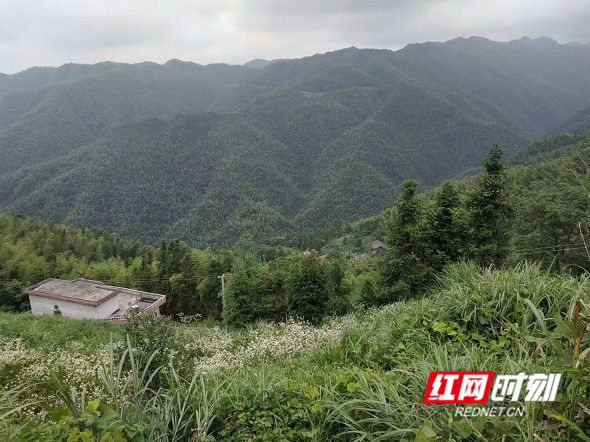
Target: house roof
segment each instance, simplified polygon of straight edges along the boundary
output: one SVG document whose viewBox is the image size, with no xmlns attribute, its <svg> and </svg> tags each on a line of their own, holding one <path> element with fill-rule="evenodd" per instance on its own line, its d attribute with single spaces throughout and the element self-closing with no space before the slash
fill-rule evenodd
<svg viewBox="0 0 590 442">
<path fill-rule="evenodd" d="M 127 314 L 130 309 L 137 308 L 142 313 L 153 312 L 166 302 L 166 298 L 164 295 L 127 289 L 123 289 L 119 294 L 119 309 L 110 315 L 107 319 L 111 321 L 127 321 Z"/>
<path fill-rule="evenodd" d="M 383 242 L 379 240 L 376 240 L 372 242 L 372 249 L 374 250 L 378 248 L 382 248 L 387 250 L 389 247 L 388 245 Z"/>
<path fill-rule="evenodd" d="M 155 302 L 161 301 L 162 305 L 165 301 L 165 296 L 158 294 L 138 291 L 121 287 L 107 285 L 101 282 L 82 278 L 71 280 L 72 281 L 50 278 L 24 290 L 26 294 L 93 306 L 97 306 L 118 295 L 143 299 Z"/>
</svg>

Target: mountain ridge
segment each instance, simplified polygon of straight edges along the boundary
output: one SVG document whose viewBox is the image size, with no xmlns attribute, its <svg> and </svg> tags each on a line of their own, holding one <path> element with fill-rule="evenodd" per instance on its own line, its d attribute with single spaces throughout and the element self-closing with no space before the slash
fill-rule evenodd
<svg viewBox="0 0 590 442">
<path fill-rule="evenodd" d="M 532 37 L 526 36 L 510 40 L 502 41 L 493 40 L 487 37 L 474 35 L 467 37 L 456 37 L 442 41 L 428 41 L 412 43 L 408 43 L 403 47 L 398 49 L 365 47 L 351 46 L 297 58 L 266 59 L 257 57 L 244 63 L 211 62 L 213 63 L 202 64 L 192 60 L 182 60 L 177 58 L 173 58 L 161 63 L 147 60 L 139 62 L 117 62 L 109 60 L 93 63 L 81 63 L 69 62 L 56 66 L 31 66 L 15 73 L 8 73 L 0 72 L 0 79 L 4 77 L 18 76 L 29 71 L 45 71 L 56 70 L 68 66 L 94 66 L 104 64 L 134 65 L 151 64 L 163 66 L 171 62 L 177 62 L 188 63 L 204 67 L 215 65 L 240 66 L 255 66 L 261 64 L 267 65 L 277 61 L 303 59 L 319 55 L 324 55 L 344 50 L 351 49 L 370 50 L 396 52 L 415 45 L 439 44 L 443 44 L 455 41 L 470 40 L 479 40 L 502 44 L 516 44 L 524 42 L 528 42 L 549 43 L 553 45 L 582 47 L 586 46 L 590 46 L 590 41 L 586 42 L 572 41 L 561 43 L 551 37 L 547 36 Z"/>
</svg>

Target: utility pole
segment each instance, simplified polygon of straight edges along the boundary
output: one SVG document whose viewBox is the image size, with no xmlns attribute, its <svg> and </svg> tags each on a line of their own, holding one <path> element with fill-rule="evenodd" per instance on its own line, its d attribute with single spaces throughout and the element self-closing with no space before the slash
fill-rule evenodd
<svg viewBox="0 0 590 442">
<path fill-rule="evenodd" d="M 221 279 L 221 283 L 222 289 L 221 288 L 222 294 L 222 318 L 224 313 L 226 309 L 225 290 L 225 282 L 224 284 L 225 273 L 219 276 L 218 275 L 218 279 Z"/>
</svg>

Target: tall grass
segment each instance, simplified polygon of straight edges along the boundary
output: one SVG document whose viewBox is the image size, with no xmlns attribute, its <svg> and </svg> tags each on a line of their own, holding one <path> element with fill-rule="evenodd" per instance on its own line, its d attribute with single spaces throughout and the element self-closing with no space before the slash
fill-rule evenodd
<svg viewBox="0 0 590 442">
<path fill-rule="evenodd" d="M 207 385 L 203 375 L 195 373 L 189 379 L 181 377 L 172 360 L 167 366 L 152 366 L 156 351 L 144 360 L 137 358 L 128 338 L 127 346 L 117 362 L 112 344 L 109 364 L 103 367 L 100 378 L 121 421 L 139 422 L 149 429 L 147 440 L 170 441 L 182 441 L 186 440 L 199 441 L 207 439 L 223 384 Z M 155 382 L 158 376 L 162 377 L 159 383 Z"/>
<path fill-rule="evenodd" d="M 72 319 L 60 316 L 34 315 L 30 313 L 12 313 L 0 312 L 0 340 L 7 340 L 18 338 L 24 341 L 29 348 L 58 349 L 68 349 L 74 347 L 76 351 L 90 353 L 108 342 L 112 334 L 118 340 L 123 339 L 122 326 L 104 321 Z"/>
<path fill-rule="evenodd" d="M 461 439 L 502 437 L 506 440 L 531 440 L 540 434 L 550 434 L 563 426 L 546 419 L 547 407 L 554 407 L 553 415 L 573 423 L 576 418 L 590 427 L 590 418 L 584 407 L 590 400 L 588 392 L 588 349 L 577 362 L 576 370 L 571 369 L 575 349 L 572 328 L 575 317 L 575 306 L 583 293 L 588 293 L 590 282 L 587 277 L 551 276 L 535 265 L 524 263 L 515 268 L 501 271 L 483 271 L 468 263 L 449 267 L 430 296 L 383 309 L 369 316 L 370 320 L 348 329 L 335 345 L 319 348 L 308 357 L 315 363 L 350 365 L 364 368 L 347 379 L 349 389 L 336 393 L 328 403 L 330 418 L 340 429 L 339 435 L 348 440 L 425 440 L 436 435 Z M 493 370 L 499 373 L 564 372 L 563 393 L 559 403 L 546 405 L 521 403 L 527 410 L 526 418 L 453 418 L 454 406 L 421 405 L 421 401 L 430 371 L 477 371 Z M 580 437 L 580 433 L 572 426 L 558 440 Z M 589 349 L 590 340 L 586 338 L 581 345 Z"/>
<path fill-rule="evenodd" d="M 10 389 L 0 388 L 0 435 L 4 435 L 7 440 L 13 440 L 22 432 L 22 425 L 16 424 L 13 419 L 17 414 L 28 407 L 33 406 L 37 403 L 37 401 L 24 399 L 29 386 L 21 385 Z"/>
</svg>

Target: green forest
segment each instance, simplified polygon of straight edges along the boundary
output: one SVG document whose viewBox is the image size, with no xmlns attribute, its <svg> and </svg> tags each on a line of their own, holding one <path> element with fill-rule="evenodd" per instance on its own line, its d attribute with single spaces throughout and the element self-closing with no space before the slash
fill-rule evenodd
<svg viewBox="0 0 590 442">
<path fill-rule="evenodd" d="M 409 440 L 545 440 L 556 441 L 589 440 L 590 416 L 586 403 L 590 389 L 590 313 L 587 292 L 590 251 L 588 243 L 590 132 L 552 136 L 531 145 L 507 164 L 500 146 L 492 146 L 483 160 L 481 172 L 418 194 L 418 181 L 404 180 L 394 206 L 379 215 L 300 239 L 321 246 L 306 251 L 257 243 L 251 235 L 242 235 L 231 250 L 194 249 L 178 239 L 163 241 L 157 249 L 96 228 L 80 229 L 12 215 L 0 216 L 2 303 L 0 318 L 0 433 L 10 440 L 123 441 L 172 440 Z M 420 403 L 429 371 L 480 370 L 488 366 L 500 372 L 558 372 L 564 374 L 556 402 L 524 402 L 525 416 L 499 419 L 454 417 L 453 405 L 433 406 Z M 93 320 L 75 320 L 57 316 L 32 316 L 21 293 L 25 286 L 48 276 L 66 278 L 82 276 L 166 294 L 165 316 L 139 316 L 122 325 Z M 390 247 L 384 255 L 371 256 L 362 242 L 380 235 Z M 225 291 L 221 291 L 220 275 L 225 275 Z"/>
<path fill-rule="evenodd" d="M 445 180 L 474 173 L 491 145 L 500 144 L 508 158 L 543 135 L 588 129 L 587 110 L 590 94 L 586 72 L 590 71 L 589 48 L 563 45 L 545 37 L 500 43 L 480 38 L 461 38 L 446 42 L 409 45 L 397 51 L 350 48 L 300 59 L 275 61 L 261 68 L 218 64 L 204 66 L 174 59 L 166 63 L 67 65 L 56 68 L 32 68 L 0 79 L 0 210 L 81 227 L 100 227 L 152 245 L 177 238 L 194 247 L 231 248 L 244 233 L 251 233 L 257 243 L 300 248 L 299 238 L 380 212 L 394 204 L 403 180 L 418 179 L 423 189 L 433 189 Z"/>
<path fill-rule="evenodd" d="M 109 284 L 126 286 L 167 295 L 165 313 L 175 317 L 180 314 L 202 319 L 221 320 L 234 325 L 296 317 L 315 322 L 326 316 L 349 312 L 360 304 L 371 307 L 417 296 L 436 280 L 437 275 L 450 263 L 469 260 L 484 267 L 514 265 L 524 260 L 536 262 L 553 272 L 578 275 L 588 266 L 589 202 L 586 190 L 590 184 L 590 131 L 552 136 L 534 143 L 515 156 L 510 167 L 502 158 L 501 147 L 493 147 L 483 161 L 483 173 L 459 180 L 447 181 L 437 188 L 418 195 L 416 179 L 402 182 L 400 195 L 392 208 L 373 217 L 297 238 L 303 249 L 258 244 L 251 233 L 242 235 L 230 250 L 196 249 L 177 239 L 162 242 L 158 248 L 127 240 L 99 229 L 79 229 L 11 215 L 1 215 L 1 240 L 2 310 L 28 310 L 27 300 L 20 295 L 25 287 L 48 277 L 71 279 L 78 277 L 97 279 Z M 370 241 L 382 238 L 390 248 L 385 257 L 370 255 Z M 225 273 L 227 285 L 222 297 L 220 277 Z"/>
</svg>

